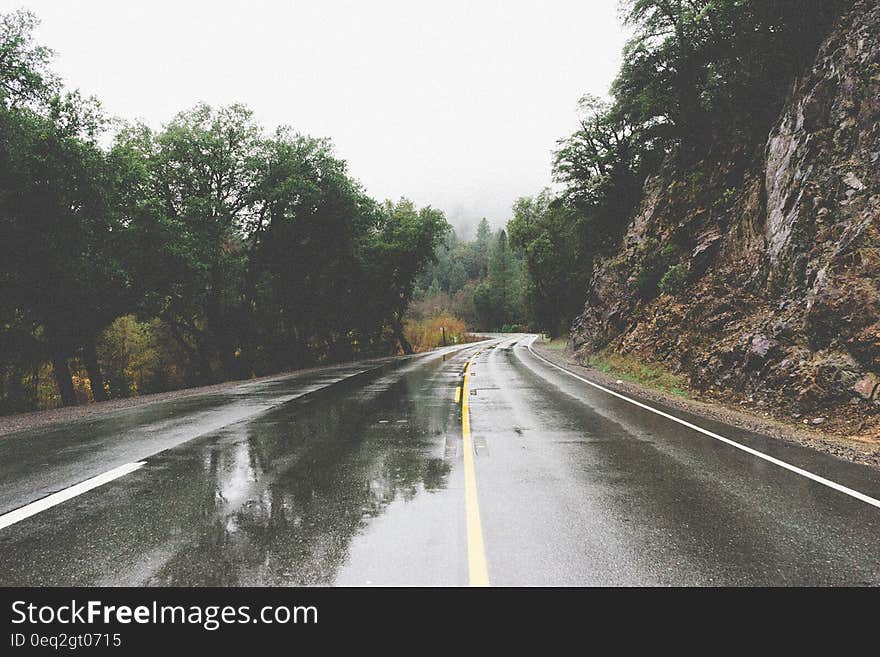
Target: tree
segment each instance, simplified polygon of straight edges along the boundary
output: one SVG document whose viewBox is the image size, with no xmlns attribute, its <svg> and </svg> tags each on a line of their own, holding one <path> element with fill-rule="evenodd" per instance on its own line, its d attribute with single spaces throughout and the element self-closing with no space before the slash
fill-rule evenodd
<svg viewBox="0 0 880 657">
<path fill-rule="evenodd" d="M 548 189 L 533 197 L 523 197 L 516 201 L 508 228 L 511 244 L 524 254 L 531 284 L 531 303 L 537 323 L 554 337 L 563 333 L 580 309 L 592 269 L 592 263 L 602 238 L 591 235 L 594 224 L 590 215 L 580 215 L 561 199 L 554 197 Z"/>
<path fill-rule="evenodd" d="M 826 2 L 760 2 L 744 0 L 626 0 L 624 18 L 634 32 L 625 49 L 622 66 L 612 88 L 617 110 L 642 132 L 643 138 L 668 151 L 677 150 L 686 163 L 704 155 L 713 144 L 739 133 L 748 138 L 763 134 L 783 102 L 789 81 L 812 55 L 831 23 L 852 0 L 830 0 Z"/>
<path fill-rule="evenodd" d="M 488 275 L 489 253 L 491 247 L 492 231 L 487 219 L 484 216 L 479 223 L 476 231 L 475 248 L 475 261 L 476 271 L 475 273 L 477 278 L 484 278 Z"/>
<path fill-rule="evenodd" d="M 474 306 L 481 325 L 488 329 L 499 329 L 516 324 L 518 320 L 523 320 L 525 315 L 520 311 L 524 290 L 521 262 L 510 248 L 506 233 L 502 228 L 495 237 L 489 257 L 488 275 L 485 281 L 475 288 L 473 300 Z"/>
<path fill-rule="evenodd" d="M 42 114 L 27 108 L 6 110 L 2 118 L 3 141 L 0 220 L 0 243 L 4 285 L 3 306 L 17 308 L 18 314 L 39 327 L 46 345 L 64 405 L 77 403 L 67 361 L 80 348 L 93 381 L 93 396 L 99 400 L 106 398 L 94 347 L 97 334 L 117 316 L 119 309 L 127 303 L 127 277 L 119 257 L 119 238 L 122 226 L 112 208 L 113 178 L 97 141 L 103 120 L 97 102 L 74 93 L 52 99 Z"/>
<path fill-rule="evenodd" d="M 53 54 L 51 50 L 34 42 L 33 33 L 39 22 L 33 13 L 23 10 L 19 10 L 6 14 L 0 14 L 0 98 L 6 108 L 20 108 L 25 106 L 44 105 L 58 90 L 58 79 L 49 71 L 48 66 Z"/>
<path fill-rule="evenodd" d="M 377 209 L 358 184 L 348 177 L 346 163 L 334 156 L 329 141 L 299 136 L 282 131 L 266 144 L 267 158 L 261 183 L 256 190 L 261 208 L 261 216 L 249 238 L 254 250 L 254 259 L 249 270 L 249 287 L 263 279 L 268 293 L 255 300 L 259 317 L 271 317 L 285 329 L 286 343 L 292 347 L 283 356 L 289 365 L 302 364 L 308 357 L 310 339 L 321 339 L 335 357 L 345 356 L 351 345 L 349 333 L 375 321 L 371 310 L 364 305 L 369 296 L 368 291 L 360 289 L 358 251 L 376 219 Z"/>
<path fill-rule="evenodd" d="M 178 115 L 157 135 L 142 126 L 134 126 L 123 132 L 114 149 L 137 193 L 125 202 L 139 238 L 161 254 L 159 258 L 138 261 L 137 267 L 153 285 L 143 293 L 154 305 L 150 310 L 166 320 L 183 348 L 193 356 L 203 382 L 244 375 L 240 363 L 240 328 L 245 325 L 242 288 L 247 260 L 246 235 L 255 228 L 262 208 L 254 197 L 264 136 L 248 109 L 238 104 L 216 110 L 204 104 Z"/>
<path fill-rule="evenodd" d="M 443 213 L 428 206 L 417 211 L 412 201 L 401 199 L 395 203 L 388 201 L 383 205 L 377 228 L 369 247 L 368 268 L 368 279 L 375 288 L 377 296 L 376 303 L 388 312 L 393 334 L 405 354 L 413 352 L 403 332 L 403 318 L 412 295 L 416 275 L 433 259 L 435 250 L 449 228 Z"/>
<path fill-rule="evenodd" d="M 559 141 L 553 162 L 553 180 L 563 186 L 558 201 L 554 206 L 558 219 L 568 219 L 575 223 L 567 238 L 576 240 L 575 244 L 589 260 L 595 254 L 616 244 L 625 227 L 625 222 L 638 199 L 645 175 L 645 161 L 652 162 L 650 141 L 646 141 L 638 130 L 628 123 L 616 107 L 593 96 L 586 95 L 579 102 L 580 128 L 568 137 Z"/>
</svg>

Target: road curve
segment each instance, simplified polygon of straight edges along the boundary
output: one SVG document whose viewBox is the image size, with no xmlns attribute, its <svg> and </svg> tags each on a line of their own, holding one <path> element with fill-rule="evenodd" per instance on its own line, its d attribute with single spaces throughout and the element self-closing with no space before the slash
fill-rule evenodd
<svg viewBox="0 0 880 657">
<path fill-rule="evenodd" d="M 534 336 L 513 335 L 413 358 L 350 365 L 117 413 L 95 420 L 58 425 L 0 437 L 0 585 L 722 585 L 880 585 L 880 509 L 844 491 L 880 500 L 880 479 L 874 470 L 793 445 L 658 407 L 667 417 L 598 389 L 545 361 L 528 348 Z"/>
</svg>

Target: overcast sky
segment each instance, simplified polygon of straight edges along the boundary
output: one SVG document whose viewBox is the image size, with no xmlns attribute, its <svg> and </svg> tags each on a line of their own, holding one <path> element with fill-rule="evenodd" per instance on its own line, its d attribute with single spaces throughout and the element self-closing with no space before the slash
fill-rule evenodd
<svg viewBox="0 0 880 657">
<path fill-rule="evenodd" d="M 43 19 L 37 38 L 57 52 L 55 67 L 69 86 L 99 96 L 110 115 L 142 119 L 156 129 L 181 110 L 203 101 L 217 105 L 243 101 L 265 126 L 290 125 L 299 132 L 331 138 L 353 174 L 376 199 L 406 197 L 443 209 L 457 225 L 468 225 L 483 215 L 498 226 L 507 220 L 511 203 L 519 196 L 533 194 L 549 183 L 551 152 L 557 139 L 574 129 L 576 101 L 586 92 L 604 96 L 616 71 L 624 37 L 617 18 L 617 0 L 447 0 L 440 1 L 338 0 L 212 1 L 118 0 L 0 0 L 2 12 L 25 6 Z"/>
</svg>

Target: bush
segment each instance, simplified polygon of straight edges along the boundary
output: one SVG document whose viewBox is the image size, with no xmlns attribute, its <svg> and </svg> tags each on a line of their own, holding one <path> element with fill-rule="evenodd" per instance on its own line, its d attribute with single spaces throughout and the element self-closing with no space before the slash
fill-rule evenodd
<svg viewBox="0 0 880 657">
<path fill-rule="evenodd" d="M 187 383 L 181 374 L 180 362 L 182 355 L 178 353 L 178 347 L 168 335 L 161 321 L 140 322 L 132 315 L 125 315 L 114 321 L 103 333 L 98 342 L 98 352 L 110 396 L 115 398 L 128 397 L 182 387 Z"/>
<path fill-rule="evenodd" d="M 406 322 L 404 328 L 405 336 L 415 352 L 426 351 L 442 345 L 444 332 L 447 345 L 471 341 L 472 337 L 467 331 L 465 323 L 460 319 L 448 314 L 443 314 L 417 320 L 412 318 Z"/>
<path fill-rule="evenodd" d="M 688 269 L 686 265 L 680 263 L 670 267 L 664 274 L 660 280 L 658 287 L 660 291 L 668 294 L 675 295 L 684 289 L 688 279 Z"/>
<path fill-rule="evenodd" d="M 658 240 L 654 238 L 649 238 L 638 248 L 641 259 L 639 270 L 636 279 L 636 289 L 639 296 L 647 300 L 655 297 L 658 292 L 660 281 L 669 268 L 669 264 L 674 258 L 676 254 L 676 248 L 672 243 L 661 246 Z"/>
</svg>

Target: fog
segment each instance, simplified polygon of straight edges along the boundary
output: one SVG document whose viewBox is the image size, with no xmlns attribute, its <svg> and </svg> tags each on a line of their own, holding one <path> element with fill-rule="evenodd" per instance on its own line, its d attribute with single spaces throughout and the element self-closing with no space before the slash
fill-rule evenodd
<svg viewBox="0 0 880 657">
<path fill-rule="evenodd" d="M 289 125 L 301 133 L 329 137 L 370 194 L 379 199 L 407 196 L 419 204 L 439 207 L 465 233 L 484 215 L 497 227 L 507 221 L 511 204 L 519 196 L 533 194 L 550 183 L 550 164 L 555 141 L 576 127 L 576 102 L 583 93 L 605 94 L 617 68 L 624 36 L 617 19 L 617 0 L 471 1 L 417 2 L 319 0 L 276 2 L 216 0 L 211 2 L 117 1 L 63 2 L 44 0 L 0 2 L 2 12 L 25 6 L 42 19 L 37 38 L 57 52 L 54 68 L 69 86 L 100 97 L 110 115 L 141 119 L 156 129 L 181 110 L 203 101 L 216 105 L 241 102 L 250 106 L 265 126 Z"/>
</svg>

